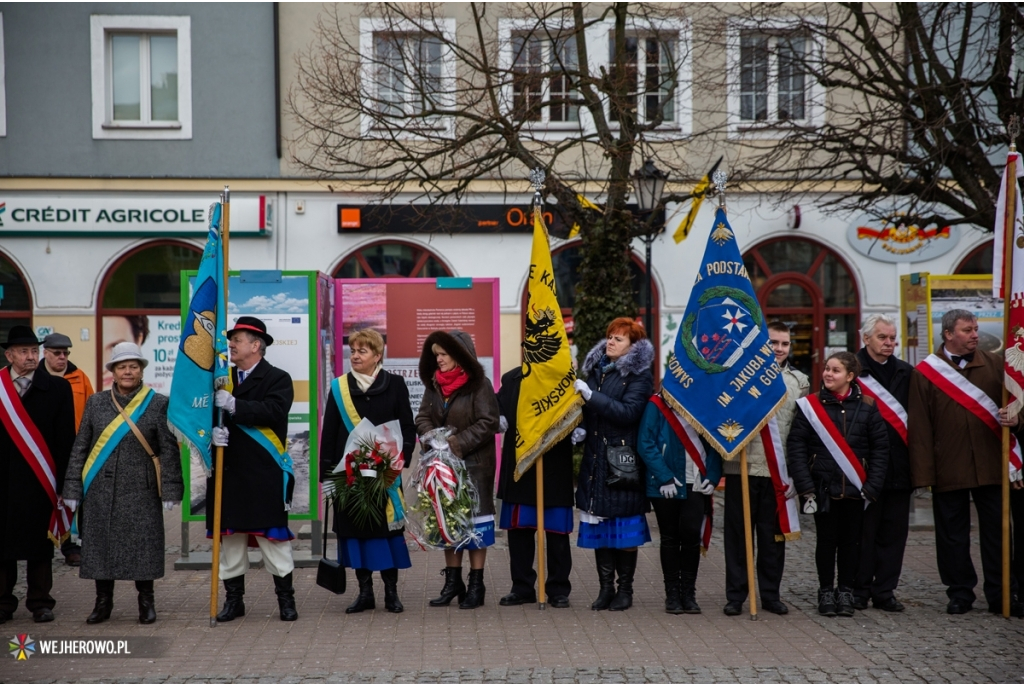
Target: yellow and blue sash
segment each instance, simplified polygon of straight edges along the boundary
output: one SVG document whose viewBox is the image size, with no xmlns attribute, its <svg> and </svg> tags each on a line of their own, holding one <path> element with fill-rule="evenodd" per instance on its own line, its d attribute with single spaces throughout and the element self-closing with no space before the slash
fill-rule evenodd
<svg viewBox="0 0 1024 685">
<path fill-rule="evenodd" d="M 100 472 L 106 461 L 120 442 L 130 431 L 129 427 L 123 416 L 119 413 L 101 433 L 93 447 L 85 463 L 82 474 L 83 490 L 83 499 L 96 475 Z M 125 408 L 125 413 L 137 424 L 155 394 L 150 387 L 144 386 Z"/>
<path fill-rule="evenodd" d="M 255 427 L 237 424 L 236 426 L 266 450 L 285 474 L 291 475 L 293 482 L 295 477 L 291 458 L 286 448 L 271 429 L 266 427 Z M 288 505 L 288 496 L 287 491 L 288 479 L 286 475 L 283 480 L 283 501 Z"/>
<path fill-rule="evenodd" d="M 352 397 L 347 373 L 332 380 L 331 391 L 342 420 L 349 435 L 362 419 L 355 407 Z M 395 530 L 404 526 L 405 510 L 405 503 L 402 488 L 402 479 L 400 474 L 387 490 L 388 499 L 386 507 L 386 517 L 389 530 Z"/>
</svg>

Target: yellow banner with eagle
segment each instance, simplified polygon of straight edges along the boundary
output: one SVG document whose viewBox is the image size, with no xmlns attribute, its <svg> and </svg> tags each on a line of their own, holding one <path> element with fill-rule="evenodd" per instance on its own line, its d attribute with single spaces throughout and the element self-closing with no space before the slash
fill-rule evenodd
<svg viewBox="0 0 1024 685">
<path fill-rule="evenodd" d="M 523 377 L 517 409 L 516 452 L 516 481 L 532 467 L 537 458 L 566 436 L 580 423 L 583 398 L 572 389 L 576 377 L 564 323 L 559 304 L 547 230 L 539 211 L 534 208 L 534 232 L 529 275 L 525 334 L 523 344 Z"/>
</svg>

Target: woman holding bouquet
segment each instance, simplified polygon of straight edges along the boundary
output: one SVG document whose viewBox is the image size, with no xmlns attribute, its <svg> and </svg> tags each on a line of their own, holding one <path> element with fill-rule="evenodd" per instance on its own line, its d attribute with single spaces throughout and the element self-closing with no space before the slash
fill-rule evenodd
<svg viewBox="0 0 1024 685">
<path fill-rule="evenodd" d="M 321 481 L 329 479 L 335 468 L 346 457 L 346 443 L 351 432 L 363 418 L 378 426 L 397 420 L 402 428 L 402 455 L 392 455 L 408 465 L 415 446 L 416 436 L 408 389 L 402 377 L 383 370 L 384 340 L 378 332 L 367 328 L 349 335 L 351 371 L 333 381 L 325 412 L 321 437 Z M 339 561 L 344 567 L 354 568 L 360 591 L 354 602 L 346 609 L 346 613 L 356 613 L 375 608 L 372 580 L 372 571 L 379 571 L 383 580 L 385 608 L 391 613 L 401 613 L 404 609 L 397 592 L 398 569 L 410 568 L 411 562 L 404 538 L 404 504 L 400 474 L 391 486 L 378 511 L 369 516 L 353 516 L 353 506 L 341 507 L 336 499 L 334 503 L 335 518 L 333 528 L 338 540 Z"/>
<path fill-rule="evenodd" d="M 425 387 L 422 402 L 416 418 L 416 429 L 421 436 L 435 429 L 447 426 L 455 429 L 448 441 L 452 453 L 464 462 L 479 501 L 472 515 L 479 539 L 466 545 L 445 549 L 445 583 L 439 597 L 428 602 L 432 606 L 448 606 L 454 597 L 459 597 L 461 609 L 473 609 L 484 604 L 485 591 L 483 576 L 487 547 L 494 543 L 494 505 L 493 494 L 496 465 L 495 435 L 499 432 L 499 408 L 493 388 L 476 356 L 475 347 L 469 334 L 463 331 L 455 330 L 450 332 L 434 331 L 425 340 L 419 366 L 420 375 Z M 469 587 L 462 581 L 462 558 L 464 549 L 469 549 L 470 562 Z"/>
</svg>

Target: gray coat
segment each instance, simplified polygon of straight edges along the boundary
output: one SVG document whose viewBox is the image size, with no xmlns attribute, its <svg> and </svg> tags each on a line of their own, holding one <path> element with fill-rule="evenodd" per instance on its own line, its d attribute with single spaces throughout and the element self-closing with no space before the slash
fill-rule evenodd
<svg viewBox="0 0 1024 685">
<path fill-rule="evenodd" d="M 101 433 L 118 414 L 108 391 L 95 394 L 88 399 L 72 453 L 63 491 L 64 499 L 80 500 L 78 525 L 82 540 L 82 561 L 79 577 L 91 579 L 150 580 L 163 577 L 165 561 L 163 509 L 156 483 L 156 474 L 152 460 L 131 430 L 123 437 L 92 482 L 87 494 L 83 500 L 82 472 L 87 458 Z M 155 393 L 136 425 L 160 459 L 163 501 L 181 502 L 183 493 L 183 483 L 178 445 L 167 424 L 168 397 Z M 126 397 L 118 394 L 117 401 L 125 409 L 138 390 Z"/>
</svg>

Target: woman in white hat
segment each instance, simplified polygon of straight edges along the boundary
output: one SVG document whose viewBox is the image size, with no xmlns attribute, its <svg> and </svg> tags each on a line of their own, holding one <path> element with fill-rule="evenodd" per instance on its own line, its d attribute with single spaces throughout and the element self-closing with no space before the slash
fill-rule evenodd
<svg viewBox="0 0 1024 685">
<path fill-rule="evenodd" d="M 164 534 L 163 511 L 182 501 L 183 485 L 178 446 L 167 424 L 168 397 L 158 394 L 143 383 L 143 372 L 148 363 L 135 343 L 127 342 L 116 345 L 106 366 L 115 380 L 109 391 L 97 393 L 88 399 L 72 453 L 63 491 L 64 500 L 73 510 L 77 508 L 78 526 L 82 540 L 81 578 L 95 579 L 97 597 L 94 610 L 86 620 L 91 624 L 103 622 L 111 616 L 115 580 L 134 580 L 138 591 L 139 623 L 155 622 L 154 580 L 164 575 Z"/>
</svg>

